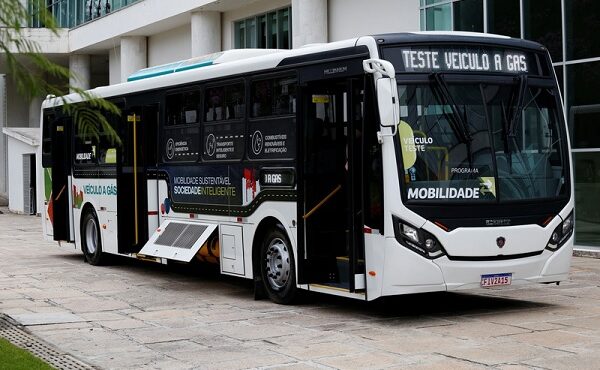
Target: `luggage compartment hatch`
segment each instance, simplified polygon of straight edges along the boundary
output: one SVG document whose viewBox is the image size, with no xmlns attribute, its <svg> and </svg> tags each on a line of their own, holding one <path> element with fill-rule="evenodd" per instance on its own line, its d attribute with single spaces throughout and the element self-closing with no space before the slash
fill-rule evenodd
<svg viewBox="0 0 600 370">
<path fill-rule="evenodd" d="M 204 223 L 167 220 L 163 223 L 151 237 L 139 253 L 141 255 L 164 258 L 184 262 L 189 262 L 217 228 L 217 224 L 212 224 Z"/>
</svg>

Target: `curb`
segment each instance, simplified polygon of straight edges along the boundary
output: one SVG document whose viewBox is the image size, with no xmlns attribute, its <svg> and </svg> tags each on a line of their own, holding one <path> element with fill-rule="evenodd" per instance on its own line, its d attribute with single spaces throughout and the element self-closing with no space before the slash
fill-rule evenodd
<svg viewBox="0 0 600 370">
<path fill-rule="evenodd" d="M 579 249 L 575 249 L 573 252 L 573 256 L 577 257 L 581 257 L 592 258 L 600 259 L 600 250 Z"/>
<path fill-rule="evenodd" d="M 53 367 L 59 370 L 92 370 L 96 368 L 83 362 L 68 354 L 60 350 L 31 334 L 22 326 L 4 314 L 0 313 L 0 336 L 15 345 L 31 353 L 35 356 L 41 359 Z"/>
</svg>

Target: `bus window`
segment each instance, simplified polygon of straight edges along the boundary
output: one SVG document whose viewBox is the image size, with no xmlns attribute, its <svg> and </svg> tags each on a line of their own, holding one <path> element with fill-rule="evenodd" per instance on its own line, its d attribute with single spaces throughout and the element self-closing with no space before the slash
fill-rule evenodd
<svg viewBox="0 0 600 370">
<path fill-rule="evenodd" d="M 97 124 L 93 124 L 89 121 L 84 124 L 80 123 L 75 125 L 76 134 L 74 140 L 74 163 L 77 165 L 90 165 L 97 164 L 98 148 L 99 137 Z"/>
<path fill-rule="evenodd" d="M 251 95 L 252 99 L 252 118 L 260 117 L 280 115 L 296 114 L 296 78 L 277 78 L 254 82 L 251 87 L 252 91 Z"/>
<path fill-rule="evenodd" d="M 239 160 L 243 157 L 244 151 L 244 144 L 245 122 L 242 120 L 245 115 L 245 84 L 242 82 L 220 86 L 210 87 L 205 90 L 205 103 L 204 107 L 205 117 L 205 122 L 203 126 L 203 137 L 202 142 L 203 146 L 202 157 L 204 161 L 221 160 Z"/>
<path fill-rule="evenodd" d="M 205 98 L 205 119 L 207 122 L 237 119 L 241 119 L 244 117 L 245 105 L 245 100 L 244 83 L 238 83 L 224 86 L 213 87 L 206 89 Z"/>
<path fill-rule="evenodd" d="M 115 165 L 117 162 L 117 142 L 115 137 L 109 133 L 103 132 L 99 135 L 98 148 L 98 163 L 100 164 Z"/>
<path fill-rule="evenodd" d="M 166 124 L 170 126 L 173 125 L 188 124 L 199 123 L 200 95 L 200 91 L 188 91 L 190 92 L 179 93 L 168 95 L 166 98 Z"/>
</svg>

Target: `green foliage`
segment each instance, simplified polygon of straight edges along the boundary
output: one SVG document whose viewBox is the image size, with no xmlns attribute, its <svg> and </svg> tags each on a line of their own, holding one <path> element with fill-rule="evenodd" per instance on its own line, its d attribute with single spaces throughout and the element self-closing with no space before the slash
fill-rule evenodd
<svg viewBox="0 0 600 370">
<path fill-rule="evenodd" d="M 27 25 L 29 19 L 36 18 L 57 37 L 58 31 L 52 14 L 46 9 L 46 0 L 31 0 L 29 9 L 19 0 L 0 0 L 0 26 L 0 57 L 4 59 L 9 74 L 14 82 L 20 94 L 29 100 L 35 97 L 53 95 L 57 97 L 62 104 L 63 113 L 71 115 L 79 131 L 97 138 L 100 131 L 107 133 L 113 143 L 122 143 L 117 133 L 104 116 L 110 114 L 120 116 L 120 110 L 112 103 L 87 91 L 69 85 L 69 80 L 74 77 L 69 69 L 53 62 L 40 53 L 39 45 L 26 37 L 24 25 Z M 63 95 L 69 91 L 69 89 L 87 104 L 76 104 Z M 57 84 L 48 81 L 65 81 Z"/>
<path fill-rule="evenodd" d="M 22 95 L 30 100 L 37 96 L 44 96 L 48 94 L 61 95 L 68 90 L 68 84 L 61 86 L 56 86 L 48 82 L 49 77 L 67 82 L 71 75 L 69 69 L 54 63 L 43 56 L 37 43 L 27 38 L 24 26 L 32 16 L 38 17 L 43 24 L 58 37 L 58 32 L 52 15 L 47 11 L 44 0 L 32 0 L 32 10 L 35 14 L 31 13 L 20 0 L 1 0 L 0 5 L 0 24 L 4 25 L 0 30 L 0 51 L 5 62 L 9 73 L 16 85 L 18 90 Z"/>
<path fill-rule="evenodd" d="M 27 351 L 13 345 L 5 339 L 0 338 L 0 370 L 52 370 L 53 368 L 41 360 L 35 357 Z"/>
<path fill-rule="evenodd" d="M 94 138 L 98 141 L 100 133 L 106 134 L 112 145 L 121 145 L 122 143 L 118 134 L 114 128 L 108 121 L 106 117 L 113 116 L 121 116 L 120 110 L 112 103 L 96 96 L 90 92 L 74 88 L 74 92 L 80 96 L 85 103 L 73 103 L 63 96 L 56 99 L 61 99 L 62 105 L 63 113 L 72 117 L 74 122 L 77 127 L 76 131 L 85 138 Z"/>
</svg>

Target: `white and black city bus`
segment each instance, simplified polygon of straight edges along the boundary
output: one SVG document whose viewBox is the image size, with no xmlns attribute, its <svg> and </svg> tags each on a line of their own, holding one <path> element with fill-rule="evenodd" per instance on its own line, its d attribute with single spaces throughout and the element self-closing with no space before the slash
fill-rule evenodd
<svg viewBox="0 0 600 370">
<path fill-rule="evenodd" d="M 97 136 L 62 111 L 59 98 L 49 98 L 42 104 L 43 172 L 45 188 L 44 232 L 50 240 L 73 243 L 91 265 L 100 264 L 108 253 L 164 263 L 200 261 L 219 264 L 220 273 L 254 279 L 257 294 L 288 304 L 300 289 L 370 300 L 383 296 L 517 284 L 559 282 L 567 278 L 573 246 L 573 187 L 568 140 L 560 94 L 548 51 L 537 43 L 505 37 L 466 33 L 406 33 L 371 36 L 291 50 L 233 50 L 139 71 L 122 84 L 96 88 L 92 93 L 114 102 L 122 111 L 121 116 L 106 115 L 120 140 L 99 127 Z M 67 97 L 75 104 L 87 104 L 74 95 Z"/>
</svg>

